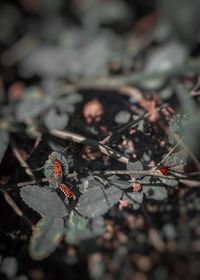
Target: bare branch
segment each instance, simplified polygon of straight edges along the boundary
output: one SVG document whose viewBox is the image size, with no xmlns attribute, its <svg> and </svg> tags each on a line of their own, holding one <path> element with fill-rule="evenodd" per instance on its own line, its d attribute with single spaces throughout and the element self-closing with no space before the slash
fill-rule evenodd
<svg viewBox="0 0 200 280">
<path fill-rule="evenodd" d="M 54 136 L 71 141 L 84 145 L 87 145 L 92 146 L 96 148 L 101 152 L 104 154 L 109 156 L 123 163 L 128 163 L 129 159 L 119 152 L 114 150 L 113 149 L 94 140 L 75 133 L 69 131 L 51 130 L 49 133 Z"/>
<path fill-rule="evenodd" d="M 15 156 L 20 163 L 21 165 L 24 169 L 27 175 L 28 175 L 32 178 L 34 178 L 34 175 L 31 169 L 28 164 L 22 157 L 20 153 L 18 148 L 17 147 L 14 143 L 13 141 L 12 144 L 12 149 Z"/>
</svg>

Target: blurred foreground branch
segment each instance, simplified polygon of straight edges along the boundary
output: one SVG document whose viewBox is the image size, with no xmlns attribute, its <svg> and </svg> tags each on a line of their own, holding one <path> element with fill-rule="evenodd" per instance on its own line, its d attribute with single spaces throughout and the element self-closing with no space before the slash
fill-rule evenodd
<svg viewBox="0 0 200 280">
<path fill-rule="evenodd" d="M 197 74 L 199 74 L 200 72 L 200 59 L 195 59 L 197 60 L 191 60 L 186 63 L 177 66 L 173 68 L 161 69 L 159 71 L 148 73 L 142 72 L 138 73 L 134 73 L 123 75 L 118 75 L 118 76 L 114 78 L 110 77 L 101 77 L 96 79 L 90 80 L 80 80 L 77 84 L 76 82 L 75 87 L 71 87 L 67 86 L 66 90 L 71 90 L 72 88 L 81 89 L 88 89 L 86 88 L 93 89 L 98 89 L 102 88 L 111 89 L 115 89 L 124 85 L 133 84 L 138 84 L 138 85 L 149 80 L 161 78 L 172 78 L 177 77 L 185 73 L 190 72 Z M 63 87 L 61 91 L 65 92 L 65 87 Z"/>
</svg>

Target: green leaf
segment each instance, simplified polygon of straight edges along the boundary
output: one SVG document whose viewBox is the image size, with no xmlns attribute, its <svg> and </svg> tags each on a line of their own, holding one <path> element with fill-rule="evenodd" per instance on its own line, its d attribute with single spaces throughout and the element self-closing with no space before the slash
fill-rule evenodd
<svg viewBox="0 0 200 280">
<path fill-rule="evenodd" d="M 78 202 L 77 207 L 78 212 L 87 217 L 92 218 L 96 216 L 102 215 L 106 213 L 112 206 L 118 202 L 122 195 L 122 190 L 113 185 L 112 185 L 107 188 L 103 187 L 99 182 L 93 179 L 89 180 L 88 181 L 88 187 L 81 197 L 80 197 Z"/>
<path fill-rule="evenodd" d="M 142 192 L 145 194 L 148 199 L 159 200 L 163 200 L 167 198 L 168 194 L 167 190 L 163 184 L 164 183 L 160 182 L 156 179 L 149 177 L 145 176 L 140 182 L 143 188 Z"/>
<path fill-rule="evenodd" d="M 40 91 L 40 89 L 36 87 L 31 87 L 27 89 L 27 90 L 24 94 L 24 96 L 20 103 L 17 105 L 15 114 L 18 121 L 23 121 L 28 118 L 30 117 L 31 118 L 38 117 L 43 111 L 49 107 L 50 99 L 45 98 Z"/>
<path fill-rule="evenodd" d="M 176 89 L 177 96 L 180 102 L 181 111 L 189 116 L 192 116 L 195 111 L 196 107 L 195 104 L 195 100 L 194 102 L 193 98 L 188 98 L 190 97 L 190 93 L 189 89 L 186 88 L 179 84 L 176 84 L 175 87 L 175 91 Z"/>
<path fill-rule="evenodd" d="M 53 218 L 57 218 L 66 216 L 68 213 L 68 211 L 64 204 L 57 194 L 56 192 L 53 192 L 47 189 L 39 187 L 36 185 L 27 185 L 20 190 L 20 195 L 24 202 L 30 207 L 36 211 L 43 216 L 48 216 Z"/>
<path fill-rule="evenodd" d="M 35 230 L 33 232 L 30 242 L 30 253 L 31 257 L 35 260 L 41 260 L 45 258 L 51 254 L 56 248 L 60 242 L 61 239 L 63 235 L 64 230 L 64 226 L 63 219 L 59 218 L 55 219 L 51 217 L 45 217 L 40 220 L 36 226 Z"/>
<path fill-rule="evenodd" d="M 126 192 L 123 197 L 124 200 L 128 201 L 129 205 L 132 205 L 133 209 L 135 209 L 135 210 L 139 208 L 143 200 L 143 191 L 139 192 L 130 192 L 126 194 Z"/>
<path fill-rule="evenodd" d="M 72 211 L 68 220 L 67 227 L 67 231 L 65 237 L 65 241 L 70 244 L 78 244 L 79 242 L 80 241 L 88 237 L 88 238 L 91 237 L 92 233 L 90 229 L 89 228 L 89 220 L 77 214 L 76 212 Z"/>
<path fill-rule="evenodd" d="M 130 173 L 132 172 L 139 171 L 143 171 L 144 169 L 142 163 L 138 160 L 139 161 L 131 162 L 133 161 L 128 161 L 127 165 L 127 169 Z M 141 175 L 134 173 L 136 174 L 130 174 L 131 178 L 136 179 L 142 177 Z"/>
<path fill-rule="evenodd" d="M 83 96 L 78 93 L 74 92 L 74 93 L 68 95 L 62 98 L 58 99 L 55 101 L 55 105 L 58 107 L 61 112 L 64 112 L 73 113 L 75 109 L 74 105 L 75 105 L 83 100 Z"/>
<path fill-rule="evenodd" d="M 195 155 L 199 155 L 199 151 L 200 151 L 199 147 L 200 137 L 200 114 L 198 113 L 196 113 L 188 118 L 185 123 L 185 126 L 183 130 L 183 139 L 184 143 L 188 146 Z"/>
<path fill-rule="evenodd" d="M 95 234 L 96 235 L 101 235 L 104 231 L 104 218 L 101 216 L 99 216 L 92 219 L 91 227 L 92 225 L 92 230 Z"/>
<path fill-rule="evenodd" d="M 139 161 L 131 162 L 133 161 L 128 161 L 127 166 L 127 170 L 131 172 L 132 171 L 140 171 L 144 170 L 144 169 L 141 162 Z"/>
<path fill-rule="evenodd" d="M 67 126 L 69 119 L 69 117 L 67 113 L 58 113 L 55 107 L 53 107 L 45 114 L 44 119 L 43 119 L 46 126 L 49 130 L 54 129 L 63 129 Z"/>
<path fill-rule="evenodd" d="M 170 130 L 171 130 L 177 134 L 182 138 L 184 130 L 185 130 L 186 121 L 187 121 L 183 114 L 177 114 L 174 119 L 173 119 L 169 122 L 169 126 Z M 171 136 L 169 134 L 169 143 L 173 145 L 177 144 L 176 143 L 175 139 Z"/>
</svg>

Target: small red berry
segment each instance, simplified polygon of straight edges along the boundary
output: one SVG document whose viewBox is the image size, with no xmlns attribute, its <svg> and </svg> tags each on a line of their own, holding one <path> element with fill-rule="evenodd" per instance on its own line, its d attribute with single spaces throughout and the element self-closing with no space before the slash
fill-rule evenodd
<svg viewBox="0 0 200 280">
<path fill-rule="evenodd" d="M 169 171 L 169 168 L 166 166 L 161 167 L 159 168 L 160 172 L 164 175 L 168 175 Z"/>
</svg>

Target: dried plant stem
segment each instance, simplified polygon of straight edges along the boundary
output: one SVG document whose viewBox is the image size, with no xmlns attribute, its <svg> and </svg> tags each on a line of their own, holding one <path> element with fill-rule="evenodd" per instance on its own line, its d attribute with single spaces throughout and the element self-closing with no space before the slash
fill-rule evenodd
<svg viewBox="0 0 200 280">
<path fill-rule="evenodd" d="M 27 222 L 30 227 L 31 225 L 32 231 L 35 228 L 31 221 L 30 220 L 17 205 L 10 195 L 5 191 L 1 189 L 0 188 L 0 193 L 1 191 L 3 195 L 5 200 L 10 206 L 16 214 L 22 218 Z"/>
<path fill-rule="evenodd" d="M 149 80 L 161 78 L 173 78 L 190 71 L 197 73 L 200 73 L 200 60 L 191 60 L 187 63 L 182 64 L 170 69 L 165 69 L 149 73 L 141 72 L 122 75 L 117 76 L 117 78 L 109 77 L 102 77 L 95 79 L 86 80 L 81 80 L 73 84 L 68 84 L 61 87 L 59 91 L 59 95 L 63 95 L 68 94 L 72 92 L 87 89 L 95 89 L 110 90 L 114 90 L 118 91 L 122 86 L 127 86 L 131 84 L 139 85 Z"/>
<path fill-rule="evenodd" d="M 33 147 L 31 151 L 30 151 L 28 156 L 27 159 L 30 158 L 30 157 L 37 148 L 39 145 L 41 141 L 41 135 L 40 135 L 38 136 L 37 136 Z"/>
<path fill-rule="evenodd" d="M 150 116 L 156 112 L 158 112 L 162 110 L 163 109 L 169 105 L 167 104 L 162 104 L 161 106 L 156 108 L 156 109 L 146 113 L 141 116 L 140 115 L 137 119 L 129 121 L 129 122 L 113 132 L 109 133 L 109 136 L 108 136 L 101 141 L 100 143 L 104 144 L 108 143 L 108 142 L 112 136 L 113 138 L 114 136 L 115 135 L 121 133 L 125 131 L 130 128 L 134 127 L 136 125 L 142 120 L 146 119 Z"/>
<path fill-rule="evenodd" d="M 107 176 L 116 175 L 131 175 L 148 176 L 158 177 L 162 178 L 171 179 L 178 179 L 173 176 L 167 175 L 162 175 L 160 171 L 158 170 L 147 170 L 139 171 L 135 170 L 131 171 L 125 170 L 110 170 L 108 171 L 104 171 L 102 172 L 98 171 L 94 171 L 94 174 L 99 174 Z M 182 173 L 180 178 L 188 178 L 185 176 L 183 176 Z M 177 176 L 178 178 L 178 175 Z"/>
<path fill-rule="evenodd" d="M 6 189 L 6 191 L 12 191 L 16 189 L 14 188 L 19 188 L 29 185 L 31 185 L 39 183 L 44 183 L 49 182 L 49 179 L 45 178 L 44 178 L 37 180 L 27 181 L 21 182 L 16 184 L 10 185 L 7 187 L 4 186 L 4 189 Z M 77 173 L 75 172 L 69 174 L 68 173 L 67 178 L 72 178 L 77 176 Z M 1 191 L 1 187 L 0 189 Z"/>
<path fill-rule="evenodd" d="M 156 170 L 158 166 L 160 166 L 173 152 L 180 144 L 180 141 L 178 141 L 174 147 L 166 154 L 160 162 L 158 162 L 158 164 L 151 170 Z"/>
<path fill-rule="evenodd" d="M 16 189 L 14 188 L 19 188 L 23 187 L 27 185 L 30 185 L 35 184 L 39 182 L 42 183 L 40 182 L 44 183 L 50 181 L 46 178 L 43 178 L 39 180 L 26 181 L 11 185 L 7 186 L 9 187 L 5 187 L 3 188 L 7 190 L 5 191 L 12 191 Z"/>
<path fill-rule="evenodd" d="M 129 159 L 122 154 L 117 151 L 113 150 L 113 149 L 94 140 L 90 138 L 85 137 L 81 135 L 69 131 L 51 130 L 48 132 L 53 136 L 54 136 L 71 141 L 84 145 L 87 145 L 92 146 L 96 148 L 101 152 L 106 155 L 111 157 L 123 163 L 128 163 Z"/>
<path fill-rule="evenodd" d="M 34 178 L 34 175 L 31 169 L 28 164 L 22 157 L 20 153 L 18 148 L 17 147 L 13 141 L 12 143 L 12 149 L 15 156 L 20 163 L 21 165 L 24 169 L 27 175 L 28 175 L 32 178 Z"/>
<path fill-rule="evenodd" d="M 186 179 L 181 179 L 178 181 L 188 187 L 193 188 L 200 187 L 200 180 L 196 180 Z"/>
</svg>

